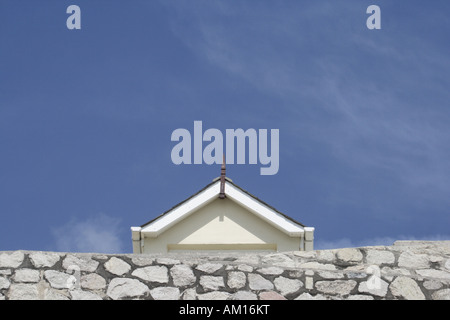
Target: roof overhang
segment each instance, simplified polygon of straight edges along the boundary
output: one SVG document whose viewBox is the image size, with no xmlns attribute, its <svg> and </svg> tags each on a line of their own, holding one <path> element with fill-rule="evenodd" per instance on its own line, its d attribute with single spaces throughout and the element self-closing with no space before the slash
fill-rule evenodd
<svg viewBox="0 0 450 320">
<path fill-rule="evenodd" d="M 132 227 L 132 231 L 137 235 L 138 231 L 140 237 L 150 237 L 154 238 L 181 221 L 190 215 L 218 198 L 220 194 L 220 180 L 212 183 L 194 196 L 188 199 L 172 209 L 142 227 Z M 288 235 L 292 237 L 303 237 L 305 232 L 305 227 L 286 216 L 243 190 L 227 179 L 225 194 L 227 198 L 245 208 L 259 218 Z"/>
<path fill-rule="evenodd" d="M 145 237 L 156 237 L 191 214 L 214 200 L 218 197 L 220 190 L 220 181 L 211 185 L 207 188 L 203 190 L 195 196 L 189 199 L 180 205 L 151 222 L 140 230 Z"/>
<path fill-rule="evenodd" d="M 301 237 L 304 232 L 304 227 L 300 225 L 295 223 L 291 220 L 264 204 L 250 196 L 246 193 L 232 184 L 227 184 L 226 193 L 227 197 L 232 200 L 239 204 L 247 209 L 258 217 L 270 224 L 276 228 L 292 237 Z"/>
</svg>

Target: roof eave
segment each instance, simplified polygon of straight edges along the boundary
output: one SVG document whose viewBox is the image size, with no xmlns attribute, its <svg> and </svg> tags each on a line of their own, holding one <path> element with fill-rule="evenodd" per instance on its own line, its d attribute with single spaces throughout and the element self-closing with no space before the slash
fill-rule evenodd
<svg viewBox="0 0 450 320">
<path fill-rule="evenodd" d="M 154 219 L 146 223 L 141 226 L 141 232 L 143 236 L 155 238 L 171 227 L 187 217 L 192 213 L 216 199 L 220 193 L 220 180 L 216 179 L 198 192 L 170 209 Z M 303 237 L 305 226 L 292 218 L 280 212 L 266 203 L 235 184 L 227 178 L 228 186 L 225 190 L 225 195 L 233 201 L 246 208 L 260 218 L 291 237 Z"/>
</svg>

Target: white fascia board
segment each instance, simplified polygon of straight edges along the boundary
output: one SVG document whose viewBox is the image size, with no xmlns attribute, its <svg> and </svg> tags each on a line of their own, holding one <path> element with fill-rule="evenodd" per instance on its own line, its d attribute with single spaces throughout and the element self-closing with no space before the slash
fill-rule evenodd
<svg viewBox="0 0 450 320">
<path fill-rule="evenodd" d="M 305 232 L 305 240 L 312 241 L 314 240 L 314 232 L 315 228 L 313 227 L 306 227 L 304 228 Z"/>
<path fill-rule="evenodd" d="M 141 229 L 141 233 L 147 237 L 156 237 L 163 232 L 172 226 L 188 216 L 195 211 L 199 209 L 213 200 L 216 199 L 220 192 L 220 180 L 184 203 L 174 209 L 148 225 Z"/>
<path fill-rule="evenodd" d="M 272 209 L 263 204 L 242 191 L 230 184 L 226 184 L 225 192 L 227 196 L 256 215 L 257 216 L 275 227 L 281 231 L 287 234 L 292 237 L 302 237 L 304 233 L 304 228 L 290 220 L 285 217 Z"/>
<path fill-rule="evenodd" d="M 139 240 L 141 239 L 140 235 L 141 229 L 141 227 L 131 227 L 132 236 L 132 240 L 135 241 Z"/>
</svg>

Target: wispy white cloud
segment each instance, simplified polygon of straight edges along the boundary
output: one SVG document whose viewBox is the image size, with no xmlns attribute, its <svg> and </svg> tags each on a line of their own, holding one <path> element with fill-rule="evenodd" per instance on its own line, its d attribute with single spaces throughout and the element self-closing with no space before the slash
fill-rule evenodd
<svg viewBox="0 0 450 320">
<path fill-rule="evenodd" d="M 448 146 L 450 142 L 450 114 L 445 104 L 450 98 L 448 90 L 450 66 L 446 51 L 424 33 L 400 34 L 395 28 L 378 33 L 369 33 L 351 22 L 345 22 L 356 16 L 365 24 L 365 12 L 358 2 L 347 2 L 338 6 L 331 2 L 318 2 L 295 5 L 291 3 L 258 5 L 253 2 L 240 2 L 239 5 L 207 1 L 204 6 L 175 7 L 181 14 L 172 18 L 173 29 L 192 51 L 215 66 L 269 95 L 280 99 L 279 112 L 285 114 L 283 130 L 294 141 L 318 142 L 328 149 L 328 156 L 360 172 L 384 172 L 392 176 L 406 193 L 415 194 L 415 199 L 450 199 L 443 197 L 450 187 L 450 167 Z M 331 31 L 328 24 L 320 24 L 321 19 L 333 19 L 334 27 Z"/>
<path fill-rule="evenodd" d="M 52 233 L 55 240 L 55 245 L 58 251 L 69 252 L 84 252 L 107 253 L 123 253 L 124 246 L 120 237 L 120 219 L 114 218 L 102 213 L 84 220 L 73 219 L 64 225 L 52 228 Z"/>
</svg>

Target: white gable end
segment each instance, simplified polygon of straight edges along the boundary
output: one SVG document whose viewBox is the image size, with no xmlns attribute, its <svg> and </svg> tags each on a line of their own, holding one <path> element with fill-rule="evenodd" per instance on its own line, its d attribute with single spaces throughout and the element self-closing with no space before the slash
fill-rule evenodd
<svg viewBox="0 0 450 320">
<path fill-rule="evenodd" d="M 163 232 L 175 224 L 188 217 L 192 213 L 216 199 L 219 193 L 220 184 L 217 183 L 212 185 L 208 188 L 202 191 L 198 194 L 181 205 L 175 208 L 171 211 L 164 215 L 160 218 L 149 224 L 140 231 L 148 237 L 156 237 Z"/>
<path fill-rule="evenodd" d="M 175 224 L 186 218 L 192 213 L 214 200 L 218 197 L 220 190 L 220 181 L 217 182 L 201 192 L 197 195 L 150 224 L 142 228 L 141 232 L 148 237 L 156 237 L 163 232 Z M 261 203 L 239 189 L 228 183 L 226 187 L 226 196 L 253 213 L 257 216 L 290 236 L 301 236 L 304 231 L 303 227 L 291 221 L 275 211 Z"/>
<path fill-rule="evenodd" d="M 212 183 L 198 193 L 141 227 L 132 227 L 133 249 L 135 253 L 165 252 L 183 250 L 258 250 L 287 251 L 312 249 L 313 232 L 315 228 L 308 228 L 279 212 L 228 180 L 225 185 L 225 199 L 220 198 L 221 184 L 220 180 Z"/>
<path fill-rule="evenodd" d="M 304 233 L 304 227 L 301 226 L 288 219 L 274 210 L 266 206 L 232 185 L 228 183 L 226 191 L 226 195 L 233 200 L 242 206 L 246 208 L 257 216 L 290 236 L 299 237 Z"/>
</svg>

